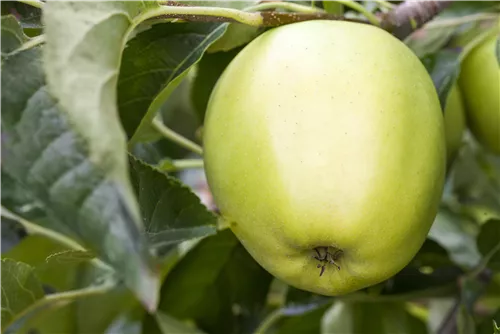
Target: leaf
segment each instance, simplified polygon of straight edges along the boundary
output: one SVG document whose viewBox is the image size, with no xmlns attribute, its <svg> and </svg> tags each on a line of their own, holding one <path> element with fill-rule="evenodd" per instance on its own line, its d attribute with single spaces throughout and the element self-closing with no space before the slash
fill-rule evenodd
<svg viewBox="0 0 500 334">
<path fill-rule="evenodd" d="M 27 195 L 25 189 L 23 189 L 19 183 L 8 174 L 7 174 L 2 167 L 1 174 L 2 187 L 1 190 L 1 201 L 2 207 L 8 208 L 11 211 L 26 215 L 30 215 L 30 211 L 36 210 L 36 205 L 31 197 Z"/>
<path fill-rule="evenodd" d="M 132 183 L 137 194 L 142 215 L 142 220 L 153 248 L 160 249 L 162 253 L 183 241 L 208 236 L 216 233 L 216 217 L 201 204 L 198 197 L 178 180 L 161 172 L 155 168 L 129 156 Z"/>
<path fill-rule="evenodd" d="M 454 49 L 444 49 L 422 60 L 432 78 L 439 97 L 440 103 L 443 111 L 445 109 L 448 95 L 452 87 L 455 83 L 459 75 L 460 69 L 460 57 L 461 49 L 458 48 Z"/>
<path fill-rule="evenodd" d="M 329 308 L 330 304 L 317 304 L 312 307 L 303 309 L 303 312 L 297 312 L 293 313 L 285 311 L 287 316 L 278 323 L 277 328 L 276 334 L 301 333 L 320 333 L 321 329 L 321 321 L 327 309 Z M 291 308 L 286 308 L 290 311 L 291 311 Z M 296 312 L 298 307 L 295 307 Z"/>
<path fill-rule="evenodd" d="M 21 24 L 22 28 L 35 29 L 42 28 L 41 20 L 42 14 L 42 9 L 17 1 L 2 1 L 2 12 L 4 11 L 18 18 Z"/>
<path fill-rule="evenodd" d="M 219 52 L 225 52 L 241 46 L 248 43 L 260 34 L 263 30 L 262 28 L 250 26 L 236 22 L 234 23 L 225 24 L 227 28 L 221 38 L 214 42 L 207 50 L 208 53 Z M 188 4 L 194 6 L 221 7 L 242 10 L 247 7 L 251 7 L 259 2 L 255 0 L 251 1 L 230 1 L 183 1 L 184 4 Z"/>
<path fill-rule="evenodd" d="M 22 29 L 19 23 L 14 16 L 10 15 L 1 17 L 1 48 L 2 60 L 4 56 L 20 47 L 24 42 L 28 40 L 27 36 L 24 34 Z"/>
<path fill-rule="evenodd" d="M 20 328 L 22 333 L 32 333 L 33 331 L 50 334 L 55 333 L 60 333 L 62 328 L 71 328 L 69 332 L 90 333 L 100 333 L 106 328 L 107 324 L 103 327 L 98 327 L 104 322 L 113 320 L 108 318 L 108 314 L 112 313 L 116 318 L 116 314 L 123 311 L 123 308 L 128 305 L 122 301 L 117 305 L 112 295 L 120 289 L 125 290 L 133 301 L 132 293 L 117 281 L 115 274 L 98 268 L 89 266 L 88 269 L 97 270 L 100 276 L 90 282 L 85 279 L 90 271 L 85 269 L 78 272 L 79 276 L 76 281 L 82 286 L 62 293 L 52 293 L 41 299 L 19 318 L 12 327 Z M 100 304 L 92 304 L 93 308 L 89 309 L 83 307 L 84 303 L 95 299 L 96 297 Z M 84 315 L 80 320 L 79 313 L 85 311 Z M 56 319 L 56 324 L 50 322 L 50 320 L 54 321 Z M 57 316 L 63 317 L 58 319 Z"/>
<path fill-rule="evenodd" d="M 95 252 L 103 261 L 108 263 L 124 278 L 128 285 L 150 309 L 156 305 L 158 278 L 153 269 L 146 239 L 141 231 L 140 219 L 136 218 L 137 211 L 132 192 L 127 190 L 130 186 L 128 174 L 118 175 L 127 171 L 127 165 L 120 167 L 118 161 L 125 151 L 120 152 L 118 147 L 104 147 L 112 143 L 102 141 L 100 136 L 81 135 L 82 127 L 77 127 L 61 104 L 57 102 L 45 86 L 40 47 L 15 54 L 4 61 L 1 80 L 3 90 L 1 98 L 2 114 L 2 169 L 23 186 L 30 196 L 37 201 L 49 216 L 48 222 L 56 226 L 58 231 L 78 241 L 87 248 Z M 107 157 L 95 160 L 104 151 L 109 151 Z M 111 133 L 111 126 L 106 132 Z"/>
<path fill-rule="evenodd" d="M 416 31 L 405 39 L 404 42 L 417 56 L 417 57 L 422 58 L 434 54 L 443 48 L 446 44 L 452 37 L 456 30 L 456 26 L 437 28 L 432 29 L 424 27 Z M 436 19 L 430 22 L 437 22 L 440 20 Z"/>
<path fill-rule="evenodd" d="M 227 66 L 238 53 L 242 49 L 234 49 L 229 52 L 220 52 L 209 54 L 205 54 L 198 65 L 196 74 L 191 91 L 191 98 L 198 117 L 201 123 L 203 123 L 205 113 L 211 93 L 217 81 Z"/>
<path fill-rule="evenodd" d="M 471 313 L 467 311 L 465 307 L 462 305 L 460 305 L 458 310 L 457 319 L 457 334 L 474 334 L 476 333 L 475 328 L 476 330 L 474 319 Z"/>
<path fill-rule="evenodd" d="M 60 264 L 69 263 L 78 263 L 87 261 L 93 259 L 96 255 L 89 251 L 75 250 L 65 250 L 58 252 L 54 253 L 46 257 L 46 262 L 54 261 Z"/>
<path fill-rule="evenodd" d="M 455 34 L 463 30 L 464 25 L 450 23 L 450 20 L 455 18 L 459 20 L 464 16 L 494 10 L 495 2 L 479 1 L 456 1 L 446 8 L 423 27 L 415 32 L 405 39 L 405 44 L 413 50 L 416 55 L 420 58 L 436 53 L 446 45 Z"/>
<path fill-rule="evenodd" d="M 437 215 L 429 233 L 428 238 L 436 242 L 447 250 L 452 260 L 457 264 L 462 267 L 470 269 L 478 265 L 481 258 L 476 246 L 475 238 L 466 231 L 464 227 L 463 218 L 449 211 L 442 209 Z"/>
<path fill-rule="evenodd" d="M 2 309 L 1 316 L 2 332 L 13 323 L 19 315 L 36 302 L 44 297 L 44 293 L 41 285 L 34 273 L 34 269 L 30 266 L 24 263 L 8 259 L 2 259 L 1 271 L 2 283 L 1 281 L 2 294 L 1 301 Z"/>
<path fill-rule="evenodd" d="M 250 42 L 262 33 L 264 29 L 257 27 L 249 26 L 244 24 L 236 23 L 232 23 L 228 25 L 228 26 L 226 31 L 223 36 L 211 45 L 207 50 L 208 53 L 223 52 L 227 52 L 237 48 L 241 47 Z"/>
<path fill-rule="evenodd" d="M 500 219 L 491 219 L 483 225 L 477 239 L 477 246 L 479 250 L 488 261 L 489 266 L 497 270 L 500 270 Z"/>
<path fill-rule="evenodd" d="M 404 304 L 400 302 L 372 303 L 354 302 L 345 302 L 337 301 L 332 305 L 323 318 L 321 328 L 321 333 L 340 333 L 347 334 L 354 333 L 369 333 L 374 334 L 397 333 L 401 334 L 406 333 L 426 333 L 427 331 L 424 323 L 410 314 L 406 309 Z"/>
<path fill-rule="evenodd" d="M 33 267 L 37 276 L 43 284 L 45 284 L 58 291 L 66 291 L 77 287 L 74 285 L 78 266 L 81 263 L 66 263 L 63 265 L 53 261 L 47 262 L 47 258 L 54 254 L 70 251 L 67 247 L 60 244 L 49 238 L 39 235 L 28 235 L 18 244 L 6 253 L 2 254 L 2 258 L 8 258 L 25 263 Z"/>
<path fill-rule="evenodd" d="M 160 310 L 169 314 L 178 319 L 193 319 L 201 330 L 211 333 L 224 333 L 242 331 L 245 327 L 249 332 L 259 318 L 260 311 L 264 305 L 271 280 L 271 276 L 258 265 L 246 251 L 230 230 L 224 230 L 215 235 L 202 240 L 181 259 L 168 275 L 162 287 L 161 295 Z"/>
<path fill-rule="evenodd" d="M 182 24 L 168 23 L 154 25 L 151 29 L 140 33 L 128 43 L 123 55 L 118 86 L 118 101 L 120 116 L 126 132 L 132 143 L 140 141 L 155 115 L 171 93 L 187 74 L 189 69 L 200 60 L 205 50 L 225 32 L 226 25 L 218 23 L 186 23 Z"/>
<path fill-rule="evenodd" d="M 344 14 L 344 11 L 343 4 L 335 2 L 336 1 L 322 1 L 323 7 L 327 13 L 340 16 Z"/>
<path fill-rule="evenodd" d="M 480 146 L 474 149 L 471 144 L 463 148 L 454 163 L 453 168 L 450 172 L 451 183 L 451 187 L 458 202 L 462 205 L 462 209 L 472 216 L 477 222 L 482 223 L 486 221 L 489 217 L 500 217 L 500 158 L 489 156 L 482 151 Z"/>
<path fill-rule="evenodd" d="M 158 324 L 163 334 L 181 333 L 186 334 L 201 334 L 204 333 L 195 328 L 190 327 L 176 319 L 158 310 L 155 315 Z"/>
</svg>

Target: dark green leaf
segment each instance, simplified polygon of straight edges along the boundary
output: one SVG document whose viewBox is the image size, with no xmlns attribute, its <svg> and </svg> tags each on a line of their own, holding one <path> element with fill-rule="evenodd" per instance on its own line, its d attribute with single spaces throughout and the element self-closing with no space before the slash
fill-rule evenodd
<svg viewBox="0 0 500 334">
<path fill-rule="evenodd" d="M 68 119 L 68 114 L 46 89 L 40 56 L 42 51 L 37 48 L 18 53 L 4 61 L 1 79 L 3 90 L 1 98 L 2 114 L 2 168 L 24 187 L 31 197 L 41 204 L 49 217 L 49 223 L 57 225 L 58 231 L 79 241 L 116 269 L 132 289 L 153 309 L 156 301 L 157 274 L 153 272 L 149 251 L 137 214 L 132 191 L 128 192 L 129 182 L 127 173 L 121 177 L 120 173 L 127 170 L 125 164 L 122 171 L 117 160 L 127 157 L 125 151 L 120 152 L 113 147 L 104 147 L 111 142 L 102 141 L 102 136 L 82 135 L 83 130 Z M 99 155 L 106 150 L 110 154 L 100 161 Z"/>
<path fill-rule="evenodd" d="M 423 59 L 424 64 L 426 67 L 432 78 L 439 97 L 442 108 L 443 111 L 445 108 L 448 95 L 452 87 L 455 83 L 458 77 L 460 70 L 460 60 L 459 58 L 461 50 L 457 48 L 458 49 L 443 49 L 436 53 Z"/>
<path fill-rule="evenodd" d="M 491 219 L 482 226 L 477 241 L 477 246 L 479 250 L 488 261 L 489 266 L 495 269 L 500 269 L 500 219 Z"/>
<path fill-rule="evenodd" d="M 186 75 L 191 66 L 198 62 L 207 48 L 224 33 L 227 25 L 216 23 L 188 23 L 181 24 L 166 23 L 155 25 L 150 29 L 140 33 L 128 43 L 123 55 L 118 85 L 118 101 L 121 120 L 127 134 L 132 142 L 140 141 L 144 131 L 151 122 L 156 113 L 174 89 Z"/>
<path fill-rule="evenodd" d="M 14 212 L 21 214 L 25 214 L 32 210 L 36 208 L 36 204 L 30 196 L 26 194 L 26 190 L 14 179 L 10 175 L 4 171 L 4 168 L 2 168 L 1 173 L 1 200 L 2 206 Z"/>
<path fill-rule="evenodd" d="M 425 324 L 420 320 L 410 314 L 406 309 L 404 304 L 400 302 L 384 303 L 340 302 L 335 303 L 326 313 L 323 319 L 322 326 L 322 333 L 341 333 L 345 334 L 368 333 L 374 334 L 397 333 L 409 333 L 413 334 L 422 333 L 428 333 Z"/>
<path fill-rule="evenodd" d="M 131 179 L 136 192 L 141 210 L 143 222 L 153 247 L 164 253 L 178 243 L 191 239 L 208 236 L 216 233 L 216 217 L 201 204 L 198 197 L 178 180 L 161 172 L 152 166 L 130 157 Z"/>
<path fill-rule="evenodd" d="M 14 16 L 10 15 L 1 17 L 1 50 L 2 58 L 8 54 L 21 46 L 28 38 L 24 33 L 19 23 Z"/>
<path fill-rule="evenodd" d="M 330 305 L 324 303 L 307 309 L 305 308 L 300 311 L 304 312 L 287 313 L 285 318 L 280 321 L 277 326 L 276 334 L 301 333 L 315 334 L 319 334 L 321 331 L 322 318 L 325 313 Z M 287 309 L 291 312 L 291 307 Z M 299 310 L 296 307 L 295 310 Z"/>
<path fill-rule="evenodd" d="M 246 251 L 229 229 L 201 241 L 173 268 L 162 287 L 160 309 L 179 319 L 193 319 L 202 330 L 211 333 L 231 333 L 251 330 L 257 323 L 268 292 L 271 276 L 258 265 Z"/>
<path fill-rule="evenodd" d="M 203 333 L 196 328 L 193 328 L 184 323 L 183 323 L 176 319 L 158 310 L 155 316 L 158 324 L 163 334 L 171 334 L 175 333 L 190 334 L 201 334 Z"/>
<path fill-rule="evenodd" d="M 18 316 L 36 302 L 44 297 L 44 293 L 41 285 L 34 272 L 34 268 L 24 263 L 15 261 L 10 259 L 2 259 L 1 266 L 1 276 L 2 280 L 1 285 L 2 290 L 1 305 L 2 305 L 1 316 L 2 332 L 20 317 Z"/>
<path fill-rule="evenodd" d="M 462 16 L 486 12 L 490 12 L 494 11 L 497 5 L 495 2 L 487 1 L 454 1 L 451 5 L 440 13 L 438 17 L 441 18 L 464 17 Z"/>
<path fill-rule="evenodd" d="M 220 52 L 209 54 L 205 54 L 199 63 L 191 92 L 191 96 L 196 112 L 201 123 L 203 123 L 206 109 L 211 93 L 217 81 L 224 70 L 234 57 L 238 54 L 241 49 L 235 49 L 228 52 Z"/>
</svg>

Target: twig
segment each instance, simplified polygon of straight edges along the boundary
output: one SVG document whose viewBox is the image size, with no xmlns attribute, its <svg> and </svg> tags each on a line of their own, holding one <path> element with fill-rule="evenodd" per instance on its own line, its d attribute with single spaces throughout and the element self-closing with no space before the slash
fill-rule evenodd
<svg viewBox="0 0 500 334">
<path fill-rule="evenodd" d="M 406 1 L 389 12 L 381 15 L 381 27 L 388 31 L 401 40 L 407 37 L 414 31 L 421 27 L 444 9 L 450 5 L 453 1 Z"/>
<path fill-rule="evenodd" d="M 155 118 L 152 123 L 153 127 L 164 137 L 197 154 L 202 155 L 203 153 L 201 146 L 186 138 L 167 127 L 162 123 L 159 119 Z"/>
</svg>

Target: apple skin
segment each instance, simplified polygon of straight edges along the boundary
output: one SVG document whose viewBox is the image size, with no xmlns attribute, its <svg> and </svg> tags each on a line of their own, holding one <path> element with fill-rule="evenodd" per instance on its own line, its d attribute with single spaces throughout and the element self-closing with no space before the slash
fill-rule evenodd
<svg viewBox="0 0 500 334">
<path fill-rule="evenodd" d="M 448 165 L 450 165 L 462 145 L 462 139 L 466 126 L 464 105 L 463 104 L 462 95 L 457 85 L 453 85 L 448 95 L 444 113 L 444 122 Z"/>
<path fill-rule="evenodd" d="M 444 181 L 446 154 L 443 117 L 437 94 L 430 77 L 416 56 L 401 42 L 388 33 L 373 26 L 347 22 L 318 20 L 292 24 L 273 29 L 256 38 L 235 57 L 216 84 L 208 105 L 204 131 L 204 159 L 208 183 L 223 217 L 246 249 L 260 265 L 277 278 L 295 287 L 324 295 L 345 294 L 380 282 L 394 275 L 410 262 L 423 243 L 437 212 Z M 325 248 L 331 253 L 341 250 L 334 262 L 340 267 L 315 259 L 317 248 L 325 255 Z M 325 265 L 323 275 L 319 266 Z"/>
<path fill-rule="evenodd" d="M 500 67 L 497 61 L 495 53 L 496 41 L 499 36 L 492 36 L 487 39 L 476 47 L 467 55 L 462 64 L 459 80 L 460 87 L 464 98 L 467 121 L 469 127 L 471 131 L 480 144 L 495 154 L 500 155 Z"/>
</svg>

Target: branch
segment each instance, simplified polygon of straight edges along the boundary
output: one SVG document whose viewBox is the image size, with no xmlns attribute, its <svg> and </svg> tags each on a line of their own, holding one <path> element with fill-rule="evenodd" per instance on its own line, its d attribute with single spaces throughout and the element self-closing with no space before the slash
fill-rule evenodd
<svg viewBox="0 0 500 334">
<path fill-rule="evenodd" d="M 237 10 L 228 8 L 212 7 L 194 7 L 174 1 L 166 1 L 162 7 L 155 11 L 148 13 L 146 17 L 141 17 L 139 21 L 152 18 L 179 19 L 185 21 L 208 22 L 236 22 L 259 27 L 271 27 L 311 20 L 338 20 L 362 23 L 369 23 L 380 26 L 400 39 L 403 39 L 422 26 L 448 6 L 453 1 L 407 1 L 386 13 L 379 14 L 378 17 L 363 10 L 365 8 L 353 2 L 342 0 L 338 0 L 339 3 L 358 11 L 365 16 L 368 20 L 348 18 L 327 13 L 321 10 L 304 10 L 303 6 L 285 6 L 278 2 L 266 3 L 264 7 L 251 7 L 244 10 Z M 256 9 L 262 10 L 274 7 L 301 11 L 297 13 L 287 13 L 271 11 L 250 12 Z"/>
<path fill-rule="evenodd" d="M 452 3 L 452 1 L 406 1 L 389 12 L 381 15 L 381 27 L 388 31 L 401 40 L 407 37 L 414 31 L 420 28 Z"/>
</svg>

